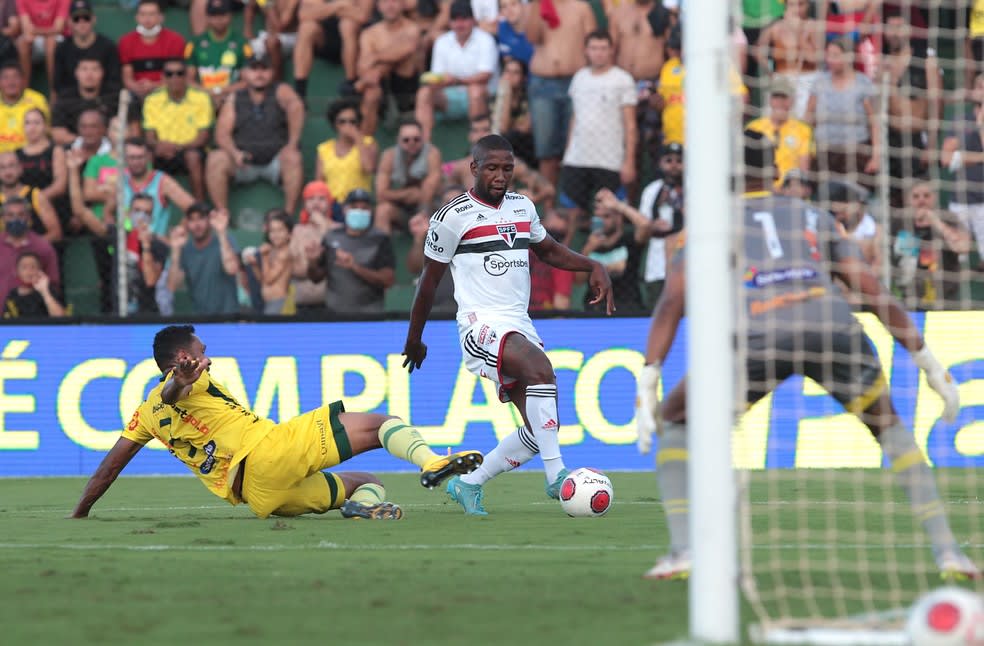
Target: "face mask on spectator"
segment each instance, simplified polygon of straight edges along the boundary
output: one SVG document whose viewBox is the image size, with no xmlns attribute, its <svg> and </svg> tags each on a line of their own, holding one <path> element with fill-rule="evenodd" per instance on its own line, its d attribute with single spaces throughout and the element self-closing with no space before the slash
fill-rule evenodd
<svg viewBox="0 0 984 646">
<path fill-rule="evenodd" d="M 147 28 L 139 24 L 136 26 L 136 30 L 140 36 L 148 38 L 156 37 L 160 33 L 163 25 L 159 24 L 151 28 Z"/>
<path fill-rule="evenodd" d="M 347 227 L 351 229 L 361 231 L 369 228 L 371 221 L 371 212 L 366 209 L 350 209 L 345 214 L 345 222 Z"/>
<path fill-rule="evenodd" d="M 130 217 L 133 228 L 140 228 L 150 221 L 150 214 L 145 211 L 139 210 L 131 211 Z"/>
<path fill-rule="evenodd" d="M 18 238 L 22 237 L 28 232 L 28 223 L 21 219 L 12 219 L 5 222 L 5 230 L 11 237 Z"/>
</svg>

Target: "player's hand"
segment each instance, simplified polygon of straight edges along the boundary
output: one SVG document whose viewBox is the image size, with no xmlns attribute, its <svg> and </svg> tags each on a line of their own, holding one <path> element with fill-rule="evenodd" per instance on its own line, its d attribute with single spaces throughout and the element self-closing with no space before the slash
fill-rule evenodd
<svg viewBox="0 0 984 646">
<path fill-rule="evenodd" d="M 653 434 L 662 435 L 662 422 L 661 407 L 658 395 L 659 382 L 661 377 L 660 366 L 655 363 L 644 367 L 638 379 L 637 390 L 636 409 L 637 447 L 640 454 L 646 455 L 651 451 Z"/>
<path fill-rule="evenodd" d="M 950 372 L 943 367 L 930 351 L 928 346 L 924 344 L 923 348 L 912 354 L 915 363 L 926 375 L 929 386 L 943 399 L 944 405 L 942 416 L 945 422 L 951 423 L 955 421 L 960 408 L 959 393 L 957 386 Z"/>
<path fill-rule="evenodd" d="M 207 362 L 201 361 L 183 352 L 178 355 L 178 360 L 174 368 L 172 377 L 178 385 L 183 387 L 194 384 L 198 379 L 207 366 Z"/>
<path fill-rule="evenodd" d="M 416 340 L 407 340 L 404 350 L 402 354 L 406 357 L 403 363 L 403 367 L 408 368 L 410 373 L 420 368 L 427 354 L 427 347 L 422 341 Z"/>
<path fill-rule="evenodd" d="M 588 303 L 594 305 L 605 301 L 606 305 L 606 314 L 611 315 L 615 310 L 612 289 L 612 285 L 610 277 L 604 266 L 595 261 L 589 279 L 589 286 L 594 298 Z"/>
</svg>

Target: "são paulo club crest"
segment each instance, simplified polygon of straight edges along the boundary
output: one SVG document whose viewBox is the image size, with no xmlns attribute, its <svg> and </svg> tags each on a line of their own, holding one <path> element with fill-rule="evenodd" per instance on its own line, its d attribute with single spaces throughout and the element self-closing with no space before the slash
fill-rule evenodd
<svg viewBox="0 0 984 646">
<path fill-rule="evenodd" d="M 517 236 L 517 228 L 515 224 L 505 224 L 503 225 L 497 225 L 497 230 L 500 236 L 512 247 Z"/>
</svg>

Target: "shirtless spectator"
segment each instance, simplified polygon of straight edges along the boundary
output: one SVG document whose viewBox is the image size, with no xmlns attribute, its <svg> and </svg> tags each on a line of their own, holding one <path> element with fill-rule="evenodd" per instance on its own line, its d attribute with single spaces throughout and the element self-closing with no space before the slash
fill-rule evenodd
<svg viewBox="0 0 984 646">
<path fill-rule="evenodd" d="M 416 119 L 422 126 L 425 139 L 430 140 L 436 112 L 440 112 L 447 119 L 458 119 L 487 112 L 489 93 L 497 82 L 498 66 L 498 52 L 494 37 L 476 27 L 469 0 L 454 0 L 451 9 L 451 31 L 440 36 L 434 46 L 430 71 L 424 77 L 416 98 Z"/>
<path fill-rule="evenodd" d="M 413 111 L 415 97 L 419 88 L 420 69 L 415 55 L 420 43 L 420 32 L 416 24 L 403 15 L 403 0 L 377 0 L 377 7 L 382 19 L 362 32 L 359 41 L 358 79 L 355 83 L 355 90 L 362 95 L 362 133 L 369 135 L 375 134 L 381 104 L 385 92 L 393 96 L 400 113 Z"/>
<path fill-rule="evenodd" d="M 560 162 L 565 150 L 572 109 L 568 92 L 573 75 L 583 66 L 585 37 L 598 27 L 591 5 L 581 0 L 537 0 L 529 6 L 526 28 L 527 37 L 534 46 L 534 53 L 530 65 L 529 96 L 536 156 L 539 162 L 539 170 L 553 185 L 559 178 Z"/>
<path fill-rule="evenodd" d="M 441 154 L 437 147 L 425 141 L 420 124 L 414 121 L 405 121 L 399 127 L 396 145 L 383 152 L 374 184 L 377 202 L 374 227 L 384 233 L 389 234 L 395 226 L 405 227 L 408 220 L 417 213 L 428 210 L 441 182 Z"/>
<path fill-rule="evenodd" d="M 822 25 L 809 17 L 810 4 L 808 0 L 787 0 L 783 17 L 764 29 L 759 36 L 755 53 L 760 69 L 764 71 L 771 69 L 774 74 L 785 76 L 794 84 L 795 94 L 793 105 L 793 116 L 801 120 L 805 114 L 811 88 L 816 77 L 816 73 L 822 50 L 823 36 Z"/>
<path fill-rule="evenodd" d="M 294 313 L 286 309 L 291 275 L 291 260 L 289 248 L 293 223 L 289 215 L 282 209 L 274 209 L 266 214 L 265 233 L 265 242 L 259 247 L 249 247 L 243 250 L 242 255 L 243 263 L 251 267 L 261 286 L 262 299 L 264 304 L 263 313 L 269 315 L 277 315 Z"/>
<path fill-rule="evenodd" d="M 658 78 L 664 59 L 664 44 L 668 21 L 650 20 L 650 14 L 659 15 L 661 7 L 653 0 L 626 0 L 614 9 L 608 26 L 615 48 L 615 65 L 629 73 L 637 83 L 654 81 Z M 794 2 L 804 0 L 788 0 Z"/>
<path fill-rule="evenodd" d="M 339 87 L 339 93 L 343 95 L 353 95 L 357 72 L 358 46 L 359 32 L 369 20 L 373 9 L 372 0 L 301 0 L 297 41 L 293 54 L 295 89 L 302 99 L 306 99 L 308 78 L 312 68 L 315 55 L 343 66 L 345 79 Z"/>
<path fill-rule="evenodd" d="M 536 204 L 544 204 L 551 205 L 555 195 L 554 186 L 535 170 L 521 160 L 516 158 L 513 176 L 513 184 L 508 188 L 525 195 Z M 465 157 L 448 162 L 442 166 L 446 182 L 453 186 L 458 185 L 472 188 L 474 181 L 470 168 L 472 157 L 470 151 Z M 482 138 L 492 133 L 491 123 L 489 115 L 485 114 L 471 119 L 468 137 L 469 149 Z"/>
</svg>

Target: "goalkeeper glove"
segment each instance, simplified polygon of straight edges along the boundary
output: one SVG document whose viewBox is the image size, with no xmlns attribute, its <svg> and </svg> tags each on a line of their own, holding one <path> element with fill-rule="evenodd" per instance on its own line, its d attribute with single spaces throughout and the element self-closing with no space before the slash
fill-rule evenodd
<svg viewBox="0 0 984 646">
<path fill-rule="evenodd" d="M 640 454 L 648 454 L 652 447 L 652 436 L 654 432 L 658 435 L 662 435 L 662 419 L 658 394 L 658 389 L 661 376 L 659 364 L 651 364 L 644 367 L 638 379 L 636 407 L 637 445 Z"/>
<path fill-rule="evenodd" d="M 951 375 L 938 361 L 929 350 L 928 346 L 924 343 L 923 348 L 912 354 L 912 358 L 918 367 L 926 374 L 927 382 L 932 389 L 937 392 L 944 402 L 943 419 L 950 424 L 955 421 L 960 407 L 958 389 Z"/>
</svg>

